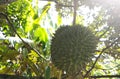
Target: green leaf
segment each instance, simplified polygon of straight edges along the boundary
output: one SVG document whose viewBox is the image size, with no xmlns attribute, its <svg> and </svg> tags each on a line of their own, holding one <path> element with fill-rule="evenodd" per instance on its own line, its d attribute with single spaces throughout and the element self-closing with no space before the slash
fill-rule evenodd
<svg viewBox="0 0 120 79">
<path fill-rule="evenodd" d="M 50 68 L 51 67 L 47 66 L 45 72 L 45 79 L 50 79 Z"/>
<path fill-rule="evenodd" d="M 59 14 L 57 17 L 58 21 L 57 19 L 57 24 L 59 27 L 62 23 L 62 18 Z"/>
<path fill-rule="evenodd" d="M 40 21 L 44 18 L 42 17 L 45 17 L 48 12 L 50 8 L 50 3 L 48 1 L 48 4 L 44 6 L 44 8 L 42 10 L 41 14 L 38 18 L 34 20 L 34 23 L 37 24 L 40 22 L 42 22 Z"/>
<path fill-rule="evenodd" d="M 45 29 L 41 27 L 39 29 L 38 27 L 34 33 L 34 35 L 36 38 L 37 40 L 39 38 L 40 41 L 47 42 L 48 38 L 48 35 Z"/>
<path fill-rule="evenodd" d="M 29 31 L 33 30 L 33 21 L 32 17 L 28 17 L 25 29 L 25 32 L 29 32 Z"/>
</svg>

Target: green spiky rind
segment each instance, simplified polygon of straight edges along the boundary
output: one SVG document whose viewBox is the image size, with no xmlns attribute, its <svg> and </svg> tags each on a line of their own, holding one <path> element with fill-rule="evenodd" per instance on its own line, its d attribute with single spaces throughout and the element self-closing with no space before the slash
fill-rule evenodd
<svg viewBox="0 0 120 79">
<path fill-rule="evenodd" d="M 73 72 L 73 73 L 83 69 L 86 65 L 87 63 L 91 61 L 91 57 L 92 58 L 96 48 L 97 43 L 95 35 L 93 34 L 91 30 L 86 27 L 83 27 L 79 25 L 77 25 L 72 27 L 68 26 L 63 26 L 58 29 L 54 35 L 53 39 L 52 37 L 51 48 L 51 57 L 52 61 L 57 68 L 61 70 L 66 71 L 68 73 Z"/>
</svg>

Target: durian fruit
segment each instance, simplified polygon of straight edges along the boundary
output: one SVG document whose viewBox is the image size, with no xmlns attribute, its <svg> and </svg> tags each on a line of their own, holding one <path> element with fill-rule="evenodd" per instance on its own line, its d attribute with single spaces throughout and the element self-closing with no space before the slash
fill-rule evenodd
<svg viewBox="0 0 120 79">
<path fill-rule="evenodd" d="M 96 48 L 97 42 L 96 37 L 89 28 L 78 25 L 72 26 L 68 26 L 68 25 L 66 26 L 62 26 L 57 30 L 56 31 L 52 39 L 51 44 L 51 59 L 53 64 L 59 69 L 66 72 L 66 73 L 70 75 L 75 74 L 85 69 L 86 66 L 91 60 L 94 55 L 95 50 Z"/>
</svg>

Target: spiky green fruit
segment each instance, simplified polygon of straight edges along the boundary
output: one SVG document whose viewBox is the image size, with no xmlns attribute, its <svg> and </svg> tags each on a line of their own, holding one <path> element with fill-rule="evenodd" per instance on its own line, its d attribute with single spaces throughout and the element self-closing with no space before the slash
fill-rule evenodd
<svg viewBox="0 0 120 79">
<path fill-rule="evenodd" d="M 95 51 L 97 43 L 96 38 L 95 36 L 89 28 L 80 26 L 81 25 L 77 25 L 73 26 L 63 26 L 58 29 L 54 35 L 53 39 L 52 37 L 51 48 L 51 58 L 54 65 L 59 69 L 65 71 L 69 74 L 76 73 L 85 68 L 86 64 L 90 62 L 92 57 L 93 57 L 93 55 Z"/>
</svg>

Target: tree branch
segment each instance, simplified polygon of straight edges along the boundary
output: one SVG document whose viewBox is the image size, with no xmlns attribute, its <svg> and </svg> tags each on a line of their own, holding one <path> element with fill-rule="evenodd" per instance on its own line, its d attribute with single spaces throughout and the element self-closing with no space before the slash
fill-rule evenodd
<svg viewBox="0 0 120 79">
<path fill-rule="evenodd" d="M 92 78 L 114 78 L 112 77 L 116 78 L 120 78 L 120 75 L 103 75 L 99 76 L 89 76 Z"/>
<path fill-rule="evenodd" d="M 10 75 L 4 74 L 0 74 L 0 78 L 5 79 L 18 79 L 16 78 L 21 79 L 28 79 L 27 77 L 15 75 Z M 89 76 L 92 78 L 120 78 L 120 75 L 102 75 L 100 76 Z M 32 79 L 44 79 L 44 77 L 40 76 L 34 76 L 29 79 Z M 49 79 L 54 79 L 52 78 L 56 79 L 58 79 L 54 77 Z"/>
<path fill-rule="evenodd" d="M 84 76 L 84 78 L 88 76 L 88 75 L 92 70 L 95 66 L 98 60 L 103 53 L 105 51 L 109 48 L 113 46 L 113 43 L 114 45 L 116 41 L 117 42 L 119 39 L 120 41 L 120 37 L 118 37 L 115 41 L 108 46 L 102 50 L 98 57 L 96 59 L 92 66 L 86 73 Z"/>
<path fill-rule="evenodd" d="M 29 51 L 33 50 L 35 52 L 42 58 L 47 61 L 40 53 L 39 51 L 33 48 L 21 38 L 21 37 L 17 32 L 14 26 L 11 22 L 7 15 L 3 13 L 0 13 L 0 15 L 4 16 L 7 21 L 9 25 L 12 29 L 14 32 L 14 33 L 18 34 L 17 35 L 23 43 L 28 50 Z"/>
<path fill-rule="evenodd" d="M 77 12 L 76 14 L 77 8 L 77 2 L 79 1 L 75 0 L 74 1 L 74 5 L 73 9 L 74 7 L 73 11 L 74 9 L 73 20 L 73 27 L 76 23 L 76 18 Z"/>
</svg>

